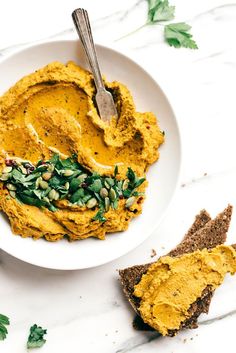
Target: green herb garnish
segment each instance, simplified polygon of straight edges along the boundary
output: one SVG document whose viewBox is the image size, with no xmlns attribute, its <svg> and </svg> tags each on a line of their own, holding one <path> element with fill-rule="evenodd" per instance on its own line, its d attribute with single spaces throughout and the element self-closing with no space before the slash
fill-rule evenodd
<svg viewBox="0 0 236 353">
<path fill-rule="evenodd" d="M 98 220 L 100 222 L 105 222 L 106 220 L 106 218 L 104 216 L 104 210 L 100 209 L 102 210 L 99 210 L 95 216 L 93 218 L 94 221 Z"/>
<path fill-rule="evenodd" d="M 92 173 L 81 165 L 74 154 L 71 158 L 61 159 L 59 155 L 55 154 L 50 160 L 44 161 L 39 161 L 35 166 L 27 161 L 17 162 L 13 160 L 6 161 L 8 166 L 3 169 L 0 179 L 8 190 L 10 196 L 23 203 L 41 208 L 46 208 L 53 212 L 57 211 L 58 206 L 57 201 L 66 200 L 70 203 L 89 209 L 94 209 L 98 208 L 97 214 L 91 220 L 96 221 L 105 222 L 106 220 L 104 213 L 111 209 L 117 209 L 119 205 L 119 199 L 124 198 L 137 197 L 141 195 L 137 190 L 140 185 L 145 181 L 145 178 L 139 178 L 130 167 L 127 171 L 127 179 L 123 180 L 117 178 L 119 173 L 117 165 L 115 166 L 113 176 L 102 176 L 95 172 Z M 128 201 L 125 206 L 128 208 L 135 202 Z"/>
<path fill-rule="evenodd" d="M 192 39 L 192 35 L 188 32 L 191 28 L 192 27 L 185 23 L 173 23 L 175 24 L 170 24 L 165 26 L 164 32 L 165 34 L 165 38 L 169 45 L 178 48 L 183 47 L 187 48 L 196 49 L 198 48 L 196 42 Z"/>
<path fill-rule="evenodd" d="M 175 16 L 175 6 L 170 6 L 168 0 L 147 0 L 148 5 L 147 20 L 144 24 L 130 33 L 118 39 L 119 40 L 128 36 L 135 33 L 141 29 L 149 25 L 154 25 L 156 24 L 160 26 L 164 26 L 164 38 L 167 43 L 171 46 L 178 48 L 183 47 L 193 49 L 197 49 L 198 47 L 196 43 L 192 38 L 192 36 L 189 32 L 192 27 L 185 23 L 175 23 L 164 25 L 162 22 L 173 20 Z"/>
<path fill-rule="evenodd" d="M 163 21 L 168 21 L 174 19 L 175 6 L 170 6 L 168 0 L 162 0 L 164 1 L 158 0 L 148 0 L 148 22 L 153 23 Z"/>
<path fill-rule="evenodd" d="M 2 314 L 0 314 L 0 340 L 5 340 L 6 336 L 7 338 L 8 331 L 6 327 L 7 326 L 10 324 L 10 321 L 8 317 Z"/>
<path fill-rule="evenodd" d="M 42 328 L 43 327 L 38 326 L 35 324 L 30 328 L 30 332 L 27 343 L 27 348 L 30 349 L 35 348 L 39 348 L 43 346 L 45 344 L 46 340 L 44 339 L 44 335 L 47 334 L 47 330 Z"/>
</svg>

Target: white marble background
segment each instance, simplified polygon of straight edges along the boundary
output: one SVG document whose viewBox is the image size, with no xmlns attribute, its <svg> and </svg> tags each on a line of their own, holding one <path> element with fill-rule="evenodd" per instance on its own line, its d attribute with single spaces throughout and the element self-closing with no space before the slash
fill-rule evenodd
<svg viewBox="0 0 236 353">
<path fill-rule="evenodd" d="M 143 23 L 146 15 L 146 0 L 113 0 L 55 1 L 9 0 L 0 2 L 0 56 L 6 54 L 22 44 L 58 35 L 64 38 L 76 38 L 70 15 L 75 7 L 84 7 L 89 10 L 96 42 L 115 47 L 136 60 L 157 80 L 170 99 L 176 112 L 182 133 L 183 145 L 183 166 L 180 186 L 171 208 L 159 227 L 146 242 L 133 252 L 109 264 L 98 268 L 81 271 L 62 272 L 37 268 L 13 258 L 4 252 L 0 252 L 0 312 L 8 314 L 11 319 L 8 339 L 0 343 L 0 353 L 26 353 L 25 344 L 29 328 L 34 322 L 48 329 L 47 342 L 40 352 L 45 353 L 123 353 L 127 352 L 138 353 L 166 352 L 170 353 L 235 352 L 236 300 L 236 278 L 227 277 L 221 288 L 215 294 L 209 315 L 201 315 L 199 329 L 183 332 L 174 338 L 156 338 L 156 333 L 140 333 L 132 329 L 133 312 L 123 298 L 118 282 L 116 269 L 139 263 L 150 261 L 151 249 L 155 249 L 160 256 L 174 245 L 172 238 L 180 240 L 196 213 L 204 206 L 213 216 L 231 202 L 236 209 L 236 41 L 236 0 L 177 0 L 169 1 L 176 6 L 177 21 L 186 21 L 193 26 L 192 31 L 200 49 L 195 51 L 169 48 L 163 41 L 159 28 L 154 26 L 145 28 L 131 37 L 115 42 L 115 40 Z M 236 214 L 235 210 L 229 234 L 229 242 L 236 242 Z"/>
</svg>

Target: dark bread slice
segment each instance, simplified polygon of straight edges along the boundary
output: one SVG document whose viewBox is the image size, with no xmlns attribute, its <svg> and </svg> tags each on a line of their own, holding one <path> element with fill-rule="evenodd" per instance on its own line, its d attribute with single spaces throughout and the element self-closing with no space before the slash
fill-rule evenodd
<svg viewBox="0 0 236 353">
<path fill-rule="evenodd" d="M 143 265 L 138 265 L 127 268 L 119 271 L 120 278 L 123 290 L 134 310 L 138 313 L 138 307 L 140 302 L 139 298 L 132 295 L 133 291 L 136 284 L 140 282 L 142 275 L 146 273 L 149 267 L 153 262 Z M 211 219 L 210 215 L 204 210 L 202 210 L 199 215 L 196 216 L 194 222 L 184 237 L 182 241 L 175 249 L 168 253 L 171 256 L 175 256 L 171 253 L 175 253 L 177 249 L 180 249 L 179 254 L 180 255 L 184 253 L 184 249 L 190 248 L 190 245 L 194 243 L 194 234 L 199 230 L 205 226 Z"/>
<path fill-rule="evenodd" d="M 180 256 L 186 253 L 190 253 L 197 250 L 201 250 L 205 248 L 210 249 L 218 245 L 223 244 L 226 240 L 226 234 L 228 230 L 232 213 L 232 206 L 229 205 L 228 207 L 213 220 L 212 220 L 207 212 L 203 210 L 197 215 L 193 224 L 179 245 L 166 255 L 174 257 L 176 256 Z M 139 311 L 140 299 L 133 295 L 134 287 L 136 284 L 140 282 L 142 275 L 146 273 L 149 267 L 153 263 L 135 266 L 119 271 L 120 279 L 124 292 L 130 303 L 139 316 Z M 207 287 L 203 292 L 200 299 L 199 297 L 189 308 L 190 318 L 184 321 L 181 325 L 180 329 L 187 328 L 197 328 L 197 319 L 201 313 L 208 313 L 209 307 L 213 293 L 212 287 Z M 140 316 L 134 320 L 134 328 L 141 330 L 153 330 L 148 325 L 144 323 Z M 178 330 L 170 330 L 168 334 L 170 336 L 174 336 Z"/>
</svg>

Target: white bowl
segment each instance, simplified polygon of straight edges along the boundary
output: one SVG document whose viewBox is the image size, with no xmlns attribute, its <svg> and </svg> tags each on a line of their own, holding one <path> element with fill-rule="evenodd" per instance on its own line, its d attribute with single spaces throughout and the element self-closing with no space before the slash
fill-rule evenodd
<svg viewBox="0 0 236 353">
<path fill-rule="evenodd" d="M 55 243 L 51 243 L 42 239 L 35 241 L 30 238 L 23 238 L 12 234 L 8 221 L 4 215 L 0 215 L 0 248 L 12 255 L 22 260 L 35 265 L 48 268 L 65 270 L 89 268 L 109 262 L 127 253 L 139 245 L 150 236 L 160 221 L 172 199 L 179 179 L 181 153 L 180 134 L 174 113 L 167 98 L 159 86 L 146 71 L 129 58 L 109 48 L 98 45 L 97 52 L 102 72 L 110 81 L 117 80 L 127 85 L 133 95 L 137 110 L 142 112 L 151 111 L 157 115 L 161 128 L 166 132 L 166 142 L 160 149 L 160 160 L 149 169 L 147 176 L 149 183 L 146 193 L 147 197 L 143 207 L 143 213 L 131 222 L 127 231 L 108 235 L 105 241 L 94 239 L 89 239 L 70 243 L 66 240 L 61 240 Z M 83 67 L 87 67 L 86 60 L 79 41 L 57 41 L 43 43 L 29 47 L 9 56 L 0 62 L 0 95 L 22 77 L 51 62 L 57 60 L 65 63 L 71 59 Z"/>
</svg>

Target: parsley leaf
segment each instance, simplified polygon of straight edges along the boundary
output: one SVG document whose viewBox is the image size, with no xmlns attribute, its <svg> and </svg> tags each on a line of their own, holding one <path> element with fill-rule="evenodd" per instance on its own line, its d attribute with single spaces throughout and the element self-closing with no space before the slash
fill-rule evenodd
<svg viewBox="0 0 236 353">
<path fill-rule="evenodd" d="M 30 328 L 30 332 L 27 343 L 27 347 L 28 349 L 35 348 L 39 348 L 43 346 L 45 344 L 46 340 L 44 339 L 44 335 L 47 334 L 47 330 L 43 329 L 41 328 L 43 327 L 38 326 L 35 324 Z"/>
<path fill-rule="evenodd" d="M 175 46 L 173 47 L 177 48 L 183 47 L 193 49 L 198 49 L 198 47 L 196 43 L 192 38 L 192 34 L 189 33 L 191 26 L 185 23 L 175 23 L 173 24 L 169 24 L 165 26 L 164 33 L 165 39 L 170 46 Z"/>
<path fill-rule="evenodd" d="M 131 183 L 134 183 L 135 182 L 136 176 L 133 170 L 131 169 L 133 168 L 128 167 L 128 169 L 126 175 L 128 179 L 129 179 Z"/>
<path fill-rule="evenodd" d="M 4 327 L 10 324 L 9 318 L 7 316 L 0 314 L 0 340 L 4 340 L 6 337 L 8 333 L 8 331 L 6 327 Z"/>
<path fill-rule="evenodd" d="M 98 220 L 100 222 L 105 222 L 106 220 L 106 218 L 104 216 L 104 210 L 102 209 L 100 209 L 92 219 L 94 221 Z"/>
<path fill-rule="evenodd" d="M 166 21 L 172 20 L 174 18 L 175 6 L 169 6 L 169 1 L 167 0 L 148 0 L 148 22 L 155 23 L 155 22 Z"/>
</svg>

